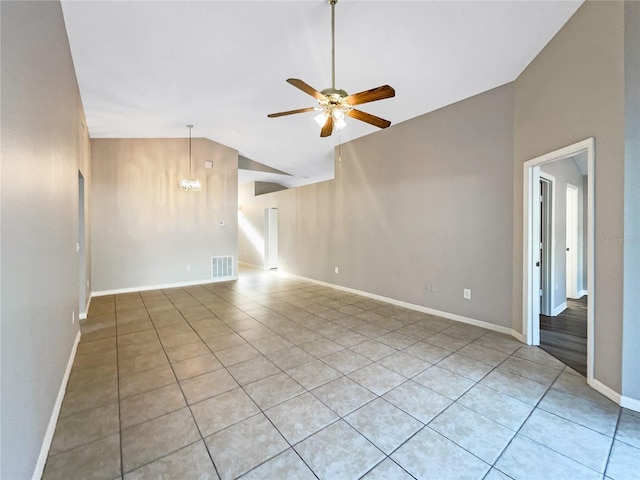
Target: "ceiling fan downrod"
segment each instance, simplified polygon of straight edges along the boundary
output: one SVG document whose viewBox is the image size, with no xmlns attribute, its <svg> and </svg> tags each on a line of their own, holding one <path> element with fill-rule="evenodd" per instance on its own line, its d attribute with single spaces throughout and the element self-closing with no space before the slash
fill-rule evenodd
<svg viewBox="0 0 640 480">
<path fill-rule="evenodd" d="M 329 98 L 333 97 L 334 103 L 341 99 L 345 98 L 349 95 L 346 91 L 336 88 L 335 73 L 335 6 L 339 0 L 330 0 L 328 2 L 331 6 L 331 76 L 332 74 L 331 88 L 322 89 L 321 93 Z"/>
<path fill-rule="evenodd" d="M 332 89 L 334 90 L 336 89 L 335 84 L 335 6 L 338 0 L 329 0 L 331 7 L 331 30 L 332 38 L 331 36 L 332 44 L 331 48 L 332 64 Z"/>
</svg>

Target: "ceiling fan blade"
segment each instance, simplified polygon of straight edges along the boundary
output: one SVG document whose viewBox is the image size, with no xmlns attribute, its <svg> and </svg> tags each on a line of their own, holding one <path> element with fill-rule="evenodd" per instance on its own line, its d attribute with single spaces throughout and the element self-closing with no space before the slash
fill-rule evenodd
<svg viewBox="0 0 640 480">
<path fill-rule="evenodd" d="M 308 107 L 310 108 L 306 108 L 288 111 L 276 113 L 266 115 L 270 118 L 274 118 L 282 116 L 308 112 L 316 110 L 315 109 L 315 107 Z"/>
<path fill-rule="evenodd" d="M 388 85 L 384 85 L 372 89 L 347 96 L 346 99 L 347 103 L 351 105 L 357 105 L 370 102 L 393 97 L 395 96 L 395 90 Z"/>
<path fill-rule="evenodd" d="M 367 113 L 356 109 L 352 109 L 348 112 L 348 116 L 356 119 L 370 124 L 380 128 L 386 128 L 390 126 L 391 122 L 387 120 L 381 118 Z"/>
<path fill-rule="evenodd" d="M 286 81 L 297 88 L 319 100 L 325 99 L 325 96 L 321 93 L 313 88 L 303 81 L 298 79 L 289 78 Z"/>
<path fill-rule="evenodd" d="M 327 137 L 331 135 L 333 130 L 334 122 L 333 117 L 329 116 L 326 121 L 321 131 L 320 137 Z"/>
</svg>

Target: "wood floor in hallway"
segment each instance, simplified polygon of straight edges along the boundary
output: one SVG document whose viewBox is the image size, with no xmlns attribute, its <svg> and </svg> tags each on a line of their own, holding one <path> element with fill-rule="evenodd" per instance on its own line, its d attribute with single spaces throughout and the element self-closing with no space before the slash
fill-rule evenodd
<svg viewBox="0 0 640 480">
<path fill-rule="evenodd" d="M 540 347 L 544 350 L 586 377 L 587 343 L 587 311 L 588 297 L 585 295 L 579 299 L 567 299 L 567 307 L 559 316 L 552 317 L 540 315 Z"/>
</svg>

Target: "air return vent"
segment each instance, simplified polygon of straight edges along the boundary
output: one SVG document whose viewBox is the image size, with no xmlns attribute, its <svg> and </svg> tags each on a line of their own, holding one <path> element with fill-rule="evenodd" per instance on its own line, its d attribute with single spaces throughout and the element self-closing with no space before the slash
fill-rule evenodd
<svg viewBox="0 0 640 480">
<path fill-rule="evenodd" d="M 224 256 L 220 257 L 211 257 L 211 273 L 212 279 L 222 279 L 233 278 L 234 274 L 233 261 L 233 256 Z"/>
</svg>

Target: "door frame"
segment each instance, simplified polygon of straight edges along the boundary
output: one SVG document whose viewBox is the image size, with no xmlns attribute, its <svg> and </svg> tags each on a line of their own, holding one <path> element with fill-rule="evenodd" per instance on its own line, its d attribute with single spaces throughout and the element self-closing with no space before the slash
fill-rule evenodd
<svg viewBox="0 0 640 480">
<path fill-rule="evenodd" d="M 593 137 L 587 139 L 524 162 L 523 170 L 523 321 L 523 334 L 525 342 L 530 345 L 539 345 L 539 337 L 540 333 L 539 316 L 534 313 L 539 310 L 539 280 L 540 270 L 535 264 L 539 249 L 534 237 L 539 231 L 540 216 L 538 205 L 538 193 L 540 173 L 540 165 L 568 158 L 587 152 L 587 198 L 588 202 L 587 221 L 587 289 L 589 296 L 587 312 L 587 381 L 592 382 L 594 371 L 594 313 L 595 309 L 594 256 L 595 247 L 594 222 L 594 180 L 595 142 Z"/>
</svg>

